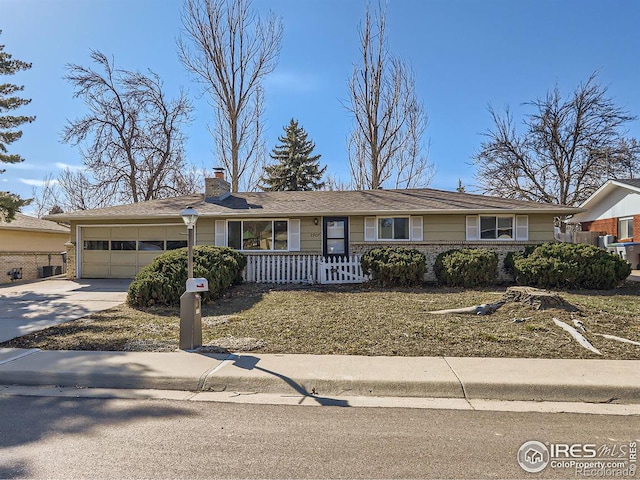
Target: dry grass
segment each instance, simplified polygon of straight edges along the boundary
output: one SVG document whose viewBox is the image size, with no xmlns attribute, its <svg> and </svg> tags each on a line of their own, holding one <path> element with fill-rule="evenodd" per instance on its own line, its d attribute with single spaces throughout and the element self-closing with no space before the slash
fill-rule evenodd
<svg viewBox="0 0 640 480">
<path fill-rule="evenodd" d="M 628 283 L 620 289 L 604 292 L 582 291 L 560 292 L 565 299 L 579 308 L 579 313 L 556 309 L 537 311 L 519 304 L 507 304 L 491 316 L 459 315 L 432 315 L 430 311 L 496 302 L 504 292 L 504 288 L 473 290 L 435 288 L 391 291 L 358 287 L 325 287 L 288 288 L 247 285 L 236 287 L 215 304 L 203 306 L 203 342 L 210 350 L 273 353 L 432 356 L 481 356 L 504 357 L 640 359 L 640 347 L 605 339 L 593 333 L 609 334 L 640 341 L 640 283 Z M 8 342 L 0 346 L 53 349 L 172 351 L 177 348 L 179 331 L 178 309 L 149 309 L 141 312 L 125 305 Z M 604 355 L 599 357 L 582 348 L 552 321 L 553 316 L 570 324 L 574 318 L 581 320 L 587 328 L 586 336 Z M 515 324 L 514 319 L 527 319 Z"/>
</svg>

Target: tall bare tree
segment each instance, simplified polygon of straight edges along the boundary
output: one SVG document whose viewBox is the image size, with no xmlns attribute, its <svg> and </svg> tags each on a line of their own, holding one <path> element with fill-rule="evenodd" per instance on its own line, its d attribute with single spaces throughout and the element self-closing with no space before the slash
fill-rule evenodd
<svg viewBox="0 0 640 480">
<path fill-rule="evenodd" d="M 429 163 L 421 140 L 428 122 L 423 107 L 415 95 L 415 75 L 408 64 L 389 53 L 386 40 L 386 11 L 380 5 L 374 13 L 367 7 L 364 22 L 359 31 L 360 45 L 360 62 L 354 65 L 353 72 L 348 84 L 350 100 L 346 107 L 354 116 L 354 126 L 348 141 L 349 161 L 353 185 L 359 189 L 377 189 L 387 185 L 396 188 L 423 187 L 429 185 L 434 173 L 433 165 Z"/>
<path fill-rule="evenodd" d="M 262 139 L 262 116 L 263 112 L 262 89 L 263 79 L 274 70 L 279 55 L 283 29 L 281 20 L 271 13 L 264 22 L 251 9 L 251 0 L 185 0 L 182 16 L 185 35 L 178 40 L 178 50 L 181 61 L 204 85 L 212 105 L 216 109 L 215 122 L 212 132 L 217 154 L 230 175 L 232 191 L 238 191 L 240 187 L 253 189 L 261 171 L 256 165 L 264 154 L 264 143 Z"/>
<path fill-rule="evenodd" d="M 623 138 L 623 126 L 637 117 L 617 106 L 607 94 L 607 87 L 597 84 L 595 72 L 565 99 L 561 95 L 557 87 L 544 97 L 525 104 L 533 108 L 533 112 L 527 115 L 523 121 L 524 131 L 517 133 L 513 116 L 507 107 L 502 115 L 488 107 L 495 127 L 485 134 L 487 140 L 481 144 L 481 149 L 474 157 L 474 163 L 477 167 L 476 178 L 481 189 L 488 194 L 554 204 L 578 205 L 587 198 L 608 178 L 628 178 L 638 166 L 638 149 L 636 140 Z"/>
<path fill-rule="evenodd" d="M 181 129 L 188 121 L 192 106 L 182 91 L 176 99 L 168 99 L 165 95 L 160 77 L 151 71 L 147 74 L 116 69 L 111 61 L 102 53 L 95 51 L 90 56 L 103 72 L 77 65 L 67 65 L 68 73 L 65 77 L 75 88 L 74 96 L 83 99 L 89 111 L 85 116 L 70 122 L 63 132 L 63 141 L 79 145 L 86 171 L 78 172 L 65 172 L 63 180 L 78 188 L 85 187 L 92 191 L 69 193 L 88 199 L 99 195 L 101 204 L 143 201 L 194 192 L 194 186 L 185 178 L 184 139 Z M 84 201 L 70 202 L 80 208 L 89 207 Z"/>
</svg>

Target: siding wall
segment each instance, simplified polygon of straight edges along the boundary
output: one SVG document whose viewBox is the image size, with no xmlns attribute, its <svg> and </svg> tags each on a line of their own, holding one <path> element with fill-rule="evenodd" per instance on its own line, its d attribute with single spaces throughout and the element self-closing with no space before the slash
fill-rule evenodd
<svg viewBox="0 0 640 480">
<path fill-rule="evenodd" d="M 553 214 L 537 214 L 529 215 L 529 240 L 525 242 L 503 241 L 486 241 L 469 243 L 465 239 L 466 215 L 443 215 L 423 215 L 423 226 L 424 240 L 420 242 L 394 242 L 393 245 L 406 245 L 420 250 L 427 254 L 429 269 L 426 279 L 434 279 L 432 266 L 438 254 L 452 248 L 475 247 L 484 247 L 492 249 L 498 253 L 501 263 L 508 252 L 523 250 L 525 246 L 554 240 Z M 178 224 L 180 220 L 177 218 L 164 220 L 148 220 L 136 222 L 136 226 L 119 226 L 120 223 L 135 223 L 131 221 L 109 221 L 83 222 L 82 226 L 105 225 L 99 228 L 81 229 L 93 239 L 150 240 L 162 239 L 161 233 L 166 231 L 167 239 L 186 240 L 186 227 Z M 300 252 L 291 253 L 322 254 L 322 217 L 300 217 Z M 389 244 L 391 243 L 364 242 L 364 216 L 351 216 L 349 224 L 350 254 L 361 254 L 376 246 Z M 196 226 L 196 244 L 201 245 L 213 245 L 215 241 L 215 218 L 200 218 Z M 76 226 L 79 222 L 73 222 L 71 226 L 71 238 L 73 243 L 68 243 L 68 278 L 75 277 L 75 258 Z M 145 264 L 151 261 L 158 253 L 137 252 L 150 258 L 138 258 L 137 265 Z M 105 258 L 105 262 L 119 263 L 118 254 L 114 260 Z M 175 224 L 165 226 L 149 225 L 158 223 Z M 640 229 L 640 220 L 634 226 Z M 137 228 L 146 224 L 148 228 Z M 313 221 L 318 218 L 318 225 Z"/>
<path fill-rule="evenodd" d="M 44 232 L 29 230 L 16 230 L 0 229 L 0 252 L 47 252 L 58 251 L 58 254 L 65 249 L 64 245 L 70 238 L 69 233 L 59 232 Z"/>
</svg>

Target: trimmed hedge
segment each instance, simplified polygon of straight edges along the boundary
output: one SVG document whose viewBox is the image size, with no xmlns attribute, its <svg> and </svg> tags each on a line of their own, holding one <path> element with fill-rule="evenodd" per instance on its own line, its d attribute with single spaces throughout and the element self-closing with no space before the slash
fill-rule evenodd
<svg viewBox="0 0 640 480">
<path fill-rule="evenodd" d="M 422 285 L 426 271 L 426 258 L 424 254 L 415 249 L 411 249 L 403 247 L 378 247 L 369 251 L 362 256 L 361 263 L 362 268 L 365 273 L 372 275 L 372 282 L 385 287 L 393 287 L 400 286 L 402 287 Z"/>
<path fill-rule="evenodd" d="M 127 303 L 132 306 L 145 307 L 156 305 L 164 305 L 169 306 L 178 305 L 180 301 L 180 296 L 184 293 L 187 279 L 187 247 L 162 254 L 138 273 L 132 282 L 128 290 Z M 196 246 L 193 250 L 194 277 L 208 279 L 209 291 L 201 293 L 203 303 L 219 297 L 226 288 L 242 282 L 242 272 L 246 265 L 246 257 L 232 248 L 207 246 Z"/>
<path fill-rule="evenodd" d="M 517 283 L 544 288 L 568 288 L 607 289 L 614 288 L 625 280 L 631 274 L 631 266 L 621 258 L 593 245 L 562 243 L 546 243 L 537 247 L 528 255 L 524 254 L 514 255 L 513 265 Z"/>
<path fill-rule="evenodd" d="M 438 255 L 434 267 L 435 273 L 439 283 L 450 286 L 474 287 L 491 285 L 495 283 L 498 275 L 498 255 L 492 250 L 478 248 L 480 249 L 456 249 L 447 251 Z"/>
</svg>

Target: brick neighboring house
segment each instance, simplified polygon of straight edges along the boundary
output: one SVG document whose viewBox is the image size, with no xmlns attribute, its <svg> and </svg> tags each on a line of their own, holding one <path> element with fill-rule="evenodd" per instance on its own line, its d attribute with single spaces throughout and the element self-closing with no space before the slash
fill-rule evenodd
<svg viewBox="0 0 640 480">
<path fill-rule="evenodd" d="M 130 278 L 162 252 L 186 246 L 186 228 L 180 216 L 180 211 L 189 205 L 199 212 L 195 236 L 197 245 L 227 246 L 239 250 L 258 263 L 256 268 L 266 268 L 274 272 L 290 271 L 303 280 L 313 276 L 299 271 L 323 262 L 356 257 L 378 245 L 400 245 L 418 249 L 427 255 L 427 280 L 434 279 L 433 264 L 437 255 L 446 250 L 465 247 L 486 247 L 497 252 L 501 261 L 510 251 L 523 250 L 526 246 L 554 240 L 554 217 L 577 213 L 577 208 L 431 189 L 342 191 L 230 192 L 230 184 L 221 176 L 206 179 L 204 193 L 105 208 L 52 215 L 46 218 L 71 224 L 71 245 L 68 257 L 68 278 Z M 248 265 L 247 281 L 265 281 L 253 277 Z"/>
<path fill-rule="evenodd" d="M 580 223 L 582 231 L 599 232 L 603 235 L 613 235 L 617 244 L 623 244 L 627 251 L 627 259 L 636 269 L 640 263 L 640 179 L 619 179 L 606 182 L 579 207 L 585 211 L 572 216 L 571 223 Z"/>
<path fill-rule="evenodd" d="M 66 244 L 70 238 L 70 232 L 69 228 L 54 222 L 17 213 L 15 218 L 12 222 L 0 221 L 0 284 L 9 283 L 16 280 L 32 280 L 41 277 L 63 272 L 64 268 L 62 252 L 66 251 Z"/>
</svg>

